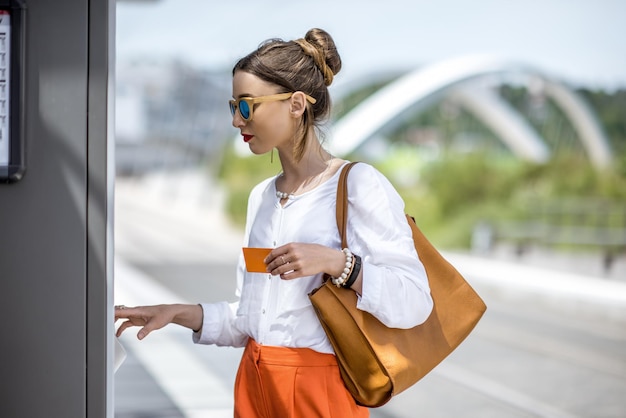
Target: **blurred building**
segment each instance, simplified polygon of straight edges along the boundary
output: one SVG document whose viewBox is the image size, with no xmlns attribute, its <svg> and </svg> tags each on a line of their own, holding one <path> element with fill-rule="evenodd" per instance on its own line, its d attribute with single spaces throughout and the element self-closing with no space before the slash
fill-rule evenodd
<svg viewBox="0 0 626 418">
<path fill-rule="evenodd" d="M 230 93 L 230 77 L 228 73 L 216 73 L 197 69 L 178 61 L 149 59 L 145 58 L 118 63 L 116 91 L 116 147 L 117 172 L 122 175 L 137 174 L 156 169 L 169 169 L 202 164 L 215 157 L 225 142 L 233 134 L 227 103 Z"/>
</svg>

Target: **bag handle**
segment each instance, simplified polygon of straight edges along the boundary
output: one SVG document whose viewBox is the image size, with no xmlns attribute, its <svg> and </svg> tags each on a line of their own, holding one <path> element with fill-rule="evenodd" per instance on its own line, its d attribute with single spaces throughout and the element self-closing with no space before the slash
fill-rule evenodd
<svg viewBox="0 0 626 418">
<path fill-rule="evenodd" d="M 336 218 L 337 226 L 340 233 L 341 241 L 341 248 L 347 248 L 347 237 L 346 233 L 347 229 L 348 194 L 347 185 L 347 178 L 349 171 L 359 162 L 351 162 L 343 167 L 338 183 L 337 188 Z"/>
</svg>

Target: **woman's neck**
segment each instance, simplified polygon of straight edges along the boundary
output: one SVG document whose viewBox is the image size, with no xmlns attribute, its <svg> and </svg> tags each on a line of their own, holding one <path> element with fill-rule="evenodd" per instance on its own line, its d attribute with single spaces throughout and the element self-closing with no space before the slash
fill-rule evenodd
<svg viewBox="0 0 626 418">
<path fill-rule="evenodd" d="M 333 156 L 324 149 L 314 136 L 313 141 L 309 141 L 301 159 L 296 161 L 290 146 L 290 150 L 286 153 L 279 149 L 279 155 L 283 171 L 276 181 L 276 187 L 279 196 L 291 196 L 300 194 L 308 191 L 316 187 L 327 179 L 334 170 Z"/>
<path fill-rule="evenodd" d="M 292 151 L 284 152 L 279 149 L 279 156 L 282 168 L 284 179 L 291 183 L 295 183 L 304 181 L 312 176 L 318 175 L 326 170 L 332 157 L 327 151 L 323 149 L 317 138 L 313 137 L 307 141 L 307 145 L 300 160 L 297 161 Z"/>
</svg>

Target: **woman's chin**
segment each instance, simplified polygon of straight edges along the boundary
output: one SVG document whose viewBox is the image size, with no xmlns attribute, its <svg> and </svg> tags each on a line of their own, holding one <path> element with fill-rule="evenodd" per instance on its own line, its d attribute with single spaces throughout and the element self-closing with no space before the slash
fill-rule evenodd
<svg viewBox="0 0 626 418">
<path fill-rule="evenodd" d="M 263 148 L 256 147 L 255 144 L 250 144 L 249 142 L 249 148 L 251 152 L 255 155 L 261 155 L 269 153 L 271 150 L 270 148 L 270 150 Z"/>
<path fill-rule="evenodd" d="M 261 155 L 265 153 L 265 152 L 260 151 L 256 149 L 253 147 L 249 147 L 250 151 L 255 155 Z"/>
</svg>

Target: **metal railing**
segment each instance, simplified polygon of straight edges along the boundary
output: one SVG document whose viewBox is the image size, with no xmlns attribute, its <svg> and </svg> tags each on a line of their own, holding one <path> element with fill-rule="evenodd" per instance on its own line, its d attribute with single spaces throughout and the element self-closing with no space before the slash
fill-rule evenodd
<svg viewBox="0 0 626 418">
<path fill-rule="evenodd" d="M 496 244 L 505 242 L 513 244 L 517 255 L 521 256 L 533 247 L 548 247 L 566 250 L 584 249 L 602 254 L 604 270 L 609 271 L 616 257 L 626 254 L 626 202 L 595 199 L 570 198 L 564 199 L 537 200 L 529 202 L 522 211 L 520 218 L 493 222 L 482 222 L 476 225 L 472 239 L 473 250 L 484 252 L 491 251 Z"/>
</svg>

